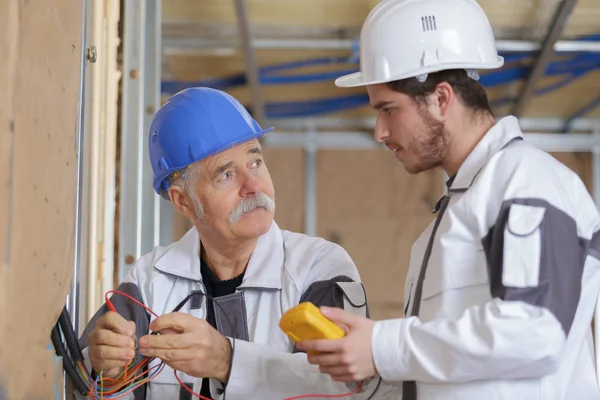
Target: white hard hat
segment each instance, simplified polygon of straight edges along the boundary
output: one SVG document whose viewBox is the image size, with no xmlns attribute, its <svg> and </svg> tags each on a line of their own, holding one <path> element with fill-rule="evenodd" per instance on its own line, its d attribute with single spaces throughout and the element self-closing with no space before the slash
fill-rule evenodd
<svg viewBox="0 0 600 400">
<path fill-rule="evenodd" d="M 365 21 L 360 34 L 360 72 L 339 77 L 335 82 L 338 87 L 354 87 L 388 82 L 417 76 L 422 82 L 428 73 L 450 69 L 460 69 L 471 70 L 500 68 L 505 61 L 498 54 L 492 29 L 484 12 L 475 0 L 382 0 L 371 11 Z"/>
</svg>

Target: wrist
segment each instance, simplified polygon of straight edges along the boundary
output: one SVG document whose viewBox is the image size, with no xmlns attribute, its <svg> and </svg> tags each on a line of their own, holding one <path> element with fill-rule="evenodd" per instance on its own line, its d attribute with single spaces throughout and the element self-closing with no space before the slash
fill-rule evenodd
<svg viewBox="0 0 600 400">
<path fill-rule="evenodd" d="M 219 360 L 217 371 L 215 378 L 224 384 L 227 384 L 231 368 L 232 358 L 233 353 L 231 343 L 229 339 L 223 336 L 222 348 L 222 352 L 221 350 Z"/>
</svg>

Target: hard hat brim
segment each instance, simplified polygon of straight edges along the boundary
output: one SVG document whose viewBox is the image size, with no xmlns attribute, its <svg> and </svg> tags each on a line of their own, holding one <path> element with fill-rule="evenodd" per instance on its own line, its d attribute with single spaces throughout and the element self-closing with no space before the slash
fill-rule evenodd
<svg viewBox="0 0 600 400">
<path fill-rule="evenodd" d="M 453 64 L 449 63 L 442 65 L 433 66 L 413 71 L 408 71 L 403 74 L 385 79 L 366 81 L 363 78 L 362 72 L 356 72 L 338 77 L 335 81 L 335 85 L 338 87 L 357 87 L 385 83 L 418 76 L 427 73 L 440 72 L 438 71 L 453 69 L 472 69 L 477 70 L 494 69 L 502 67 L 504 64 L 504 59 L 502 56 L 498 56 L 496 62 L 483 64 L 475 63 L 470 64 L 460 63 Z"/>
</svg>

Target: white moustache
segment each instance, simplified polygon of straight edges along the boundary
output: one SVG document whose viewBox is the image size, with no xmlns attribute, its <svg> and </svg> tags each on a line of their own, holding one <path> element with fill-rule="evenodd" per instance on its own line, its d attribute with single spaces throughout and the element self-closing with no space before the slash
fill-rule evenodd
<svg viewBox="0 0 600 400">
<path fill-rule="evenodd" d="M 230 213 L 229 220 L 230 224 L 234 224 L 238 222 L 243 215 L 257 208 L 261 207 L 269 211 L 274 210 L 275 205 L 274 200 L 264 193 L 261 192 L 254 196 L 245 198 L 240 201 L 235 209 Z"/>
</svg>

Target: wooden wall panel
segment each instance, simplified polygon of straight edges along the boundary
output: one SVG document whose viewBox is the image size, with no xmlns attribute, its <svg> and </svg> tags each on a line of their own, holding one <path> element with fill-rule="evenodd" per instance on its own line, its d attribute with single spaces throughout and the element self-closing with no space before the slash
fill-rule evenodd
<svg viewBox="0 0 600 400">
<path fill-rule="evenodd" d="M 65 302 L 72 272 L 76 182 L 76 161 L 75 144 L 80 68 L 82 14 L 81 3 L 64 0 L 1 0 L 0 5 L 0 78 L 4 93 L 0 105 L 0 135 L 2 139 L 0 176 L 3 188 L 0 205 L 2 236 L 0 242 L 0 292 L 2 296 L 0 306 L 0 398 L 3 392 L 7 399 L 53 399 L 60 384 L 60 370 L 54 370 L 53 350 L 49 348 L 51 330 Z"/>
<path fill-rule="evenodd" d="M 438 171 L 432 171 L 416 176 L 408 174 L 402 165 L 389 152 L 381 150 L 356 150 L 350 151 L 328 150 L 319 152 L 318 163 L 318 235 L 338 243 L 346 249 L 356 263 L 366 288 L 373 317 L 377 319 L 390 315 L 399 315 L 403 308 L 403 287 L 412 245 L 422 231 L 433 219 L 431 212 L 432 206 L 443 191 L 442 174 Z"/>
<path fill-rule="evenodd" d="M 304 198 L 305 194 L 304 167 L 304 152 L 300 149 L 276 149 L 265 147 L 264 151 L 266 163 L 273 181 L 275 189 L 276 210 L 275 219 L 280 228 L 297 232 L 304 232 Z"/>
<path fill-rule="evenodd" d="M 592 153 L 582 153 L 561 152 L 557 153 L 549 153 L 559 161 L 578 174 L 586 186 L 591 195 L 593 192 L 592 162 Z"/>
</svg>

